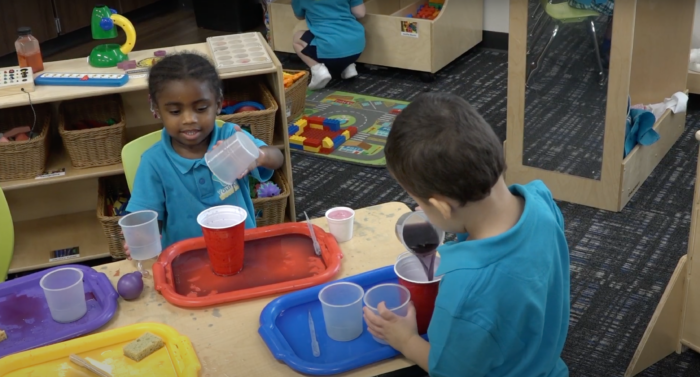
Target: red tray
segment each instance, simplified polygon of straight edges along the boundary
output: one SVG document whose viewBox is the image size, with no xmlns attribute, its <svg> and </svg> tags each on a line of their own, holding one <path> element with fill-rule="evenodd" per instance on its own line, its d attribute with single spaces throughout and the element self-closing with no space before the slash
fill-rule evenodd
<svg viewBox="0 0 700 377">
<path fill-rule="evenodd" d="M 286 223 L 245 231 L 245 257 L 243 270 L 234 276 L 222 277 L 216 275 L 212 272 L 203 237 L 185 240 L 174 244 L 162 252 L 153 268 L 155 287 L 170 303 L 183 307 L 204 307 L 307 288 L 329 281 L 339 271 L 342 253 L 334 237 L 318 227 L 314 226 L 315 235 L 321 248 L 321 258 L 315 255 L 307 223 Z"/>
</svg>

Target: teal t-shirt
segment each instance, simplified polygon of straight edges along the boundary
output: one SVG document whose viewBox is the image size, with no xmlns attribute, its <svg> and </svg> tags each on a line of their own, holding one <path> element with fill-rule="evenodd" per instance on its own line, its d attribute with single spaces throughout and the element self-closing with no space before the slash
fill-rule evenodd
<svg viewBox="0 0 700 377">
<path fill-rule="evenodd" d="M 363 4 L 363 0 L 292 0 L 292 6 L 296 16 L 305 18 L 310 31 L 315 35 L 315 39 L 310 43 L 316 46 L 318 57 L 331 59 L 347 57 L 363 53 L 365 46 L 365 34 L 364 27 L 351 12 L 350 8 Z"/>
<path fill-rule="evenodd" d="M 255 214 L 249 188 L 248 177 L 238 180 L 231 185 L 223 183 L 214 176 L 204 159 L 186 159 L 176 153 L 172 146 L 170 137 L 163 128 L 162 140 L 143 153 L 135 178 L 131 195 L 127 208 L 128 213 L 143 210 L 152 210 L 158 212 L 158 219 L 163 222 L 162 237 L 163 249 L 181 240 L 202 236 L 202 231 L 196 219 L 203 210 L 217 205 L 233 205 L 246 209 L 248 214 L 245 224 L 245 228 L 256 228 Z M 221 127 L 215 126 L 213 130 L 209 150 L 220 140 L 224 140 L 230 137 L 236 132 L 232 123 L 225 123 Z M 257 180 L 266 181 L 272 177 L 273 170 L 260 167 L 251 173 Z M 265 146 L 264 142 L 247 133 L 258 147 Z"/>
<path fill-rule="evenodd" d="M 525 185 L 512 185 L 511 192 L 524 198 L 525 206 L 522 216 L 515 226 L 503 234 L 492 238 L 469 241 L 466 235 L 460 235 L 457 242 L 448 243 L 438 248 L 442 259 L 436 275 L 443 275 L 428 333 L 430 341 L 429 370 L 431 377 L 480 376 L 516 377 L 529 376 L 555 377 L 568 376 L 568 368 L 560 357 L 568 331 L 570 308 L 570 284 L 569 251 L 564 233 L 563 218 L 547 187 L 539 180 Z"/>
</svg>

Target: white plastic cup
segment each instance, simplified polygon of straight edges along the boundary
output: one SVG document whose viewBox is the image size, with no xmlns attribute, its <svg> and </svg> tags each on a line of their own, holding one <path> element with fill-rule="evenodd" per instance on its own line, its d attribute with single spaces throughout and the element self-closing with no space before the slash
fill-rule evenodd
<svg viewBox="0 0 700 377">
<path fill-rule="evenodd" d="M 366 292 L 364 298 L 364 303 L 374 314 L 379 315 L 378 306 L 381 302 L 384 302 L 387 309 L 400 316 L 406 316 L 408 311 L 408 304 L 411 299 L 410 291 L 405 287 L 398 284 L 389 283 L 387 284 L 381 284 L 373 287 Z M 374 340 L 381 344 L 388 345 L 388 343 L 380 339 L 373 336 Z"/>
<path fill-rule="evenodd" d="M 87 311 L 87 307 L 83 285 L 83 272 L 75 268 L 61 268 L 44 275 L 40 281 L 40 285 L 44 292 L 52 318 L 57 322 L 62 323 L 68 323 L 76 321 L 84 316 Z"/>
<path fill-rule="evenodd" d="M 161 240 L 158 223 L 158 215 L 156 211 L 146 210 L 131 213 L 121 218 L 118 222 L 123 232 L 126 244 L 128 245 L 132 259 L 139 261 L 147 260 L 158 256 L 162 250 Z"/>
<path fill-rule="evenodd" d="M 347 282 L 339 282 L 324 287 L 319 293 L 319 300 L 322 305 L 322 309 L 327 333 L 330 338 L 336 341 L 350 341 L 360 336 L 363 331 L 363 326 L 362 299 L 364 295 L 364 291 L 362 287 L 356 284 Z"/>
<path fill-rule="evenodd" d="M 253 162 L 259 157 L 259 149 L 251 138 L 243 132 L 236 132 L 234 135 L 223 141 L 221 145 L 205 154 L 205 160 L 209 168 L 218 179 L 227 184 L 231 184 L 236 181 L 239 176 L 248 169 Z"/>
<path fill-rule="evenodd" d="M 325 215 L 329 228 L 330 232 L 336 239 L 338 243 L 348 242 L 353 236 L 355 211 L 347 207 L 335 207 L 327 211 Z"/>
</svg>

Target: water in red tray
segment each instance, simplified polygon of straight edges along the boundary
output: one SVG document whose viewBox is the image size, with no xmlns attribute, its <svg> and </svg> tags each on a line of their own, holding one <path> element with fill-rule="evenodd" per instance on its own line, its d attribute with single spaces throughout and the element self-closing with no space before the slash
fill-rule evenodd
<svg viewBox="0 0 700 377">
<path fill-rule="evenodd" d="M 326 270 L 326 266 L 322 259 L 314 253 L 312 241 L 308 236 L 293 234 L 245 242 L 245 249 L 244 266 L 242 271 L 236 275 L 223 277 L 214 274 L 210 267 L 210 263 L 206 249 L 195 250 L 183 253 L 174 259 L 172 263 L 175 290 L 178 294 L 191 297 L 200 297 L 301 279 L 317 275 Z"/>
</svg>

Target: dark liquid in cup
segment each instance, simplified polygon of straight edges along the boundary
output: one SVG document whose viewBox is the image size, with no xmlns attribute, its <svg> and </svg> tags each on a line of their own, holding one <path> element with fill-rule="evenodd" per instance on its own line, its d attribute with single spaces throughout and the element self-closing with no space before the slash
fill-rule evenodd
<svg viewBox="0 0 700 377">
<path fill-rule="evenodd" d="M 427 254 L 435 251 L 437 248 L 440 242 L 438 233 L 432 225 L 428 223 L 419 223 L 415 224 L 404 225 L 403 234 L 404 241 L 407 247 L 417 254 Z"/>
</svg>

